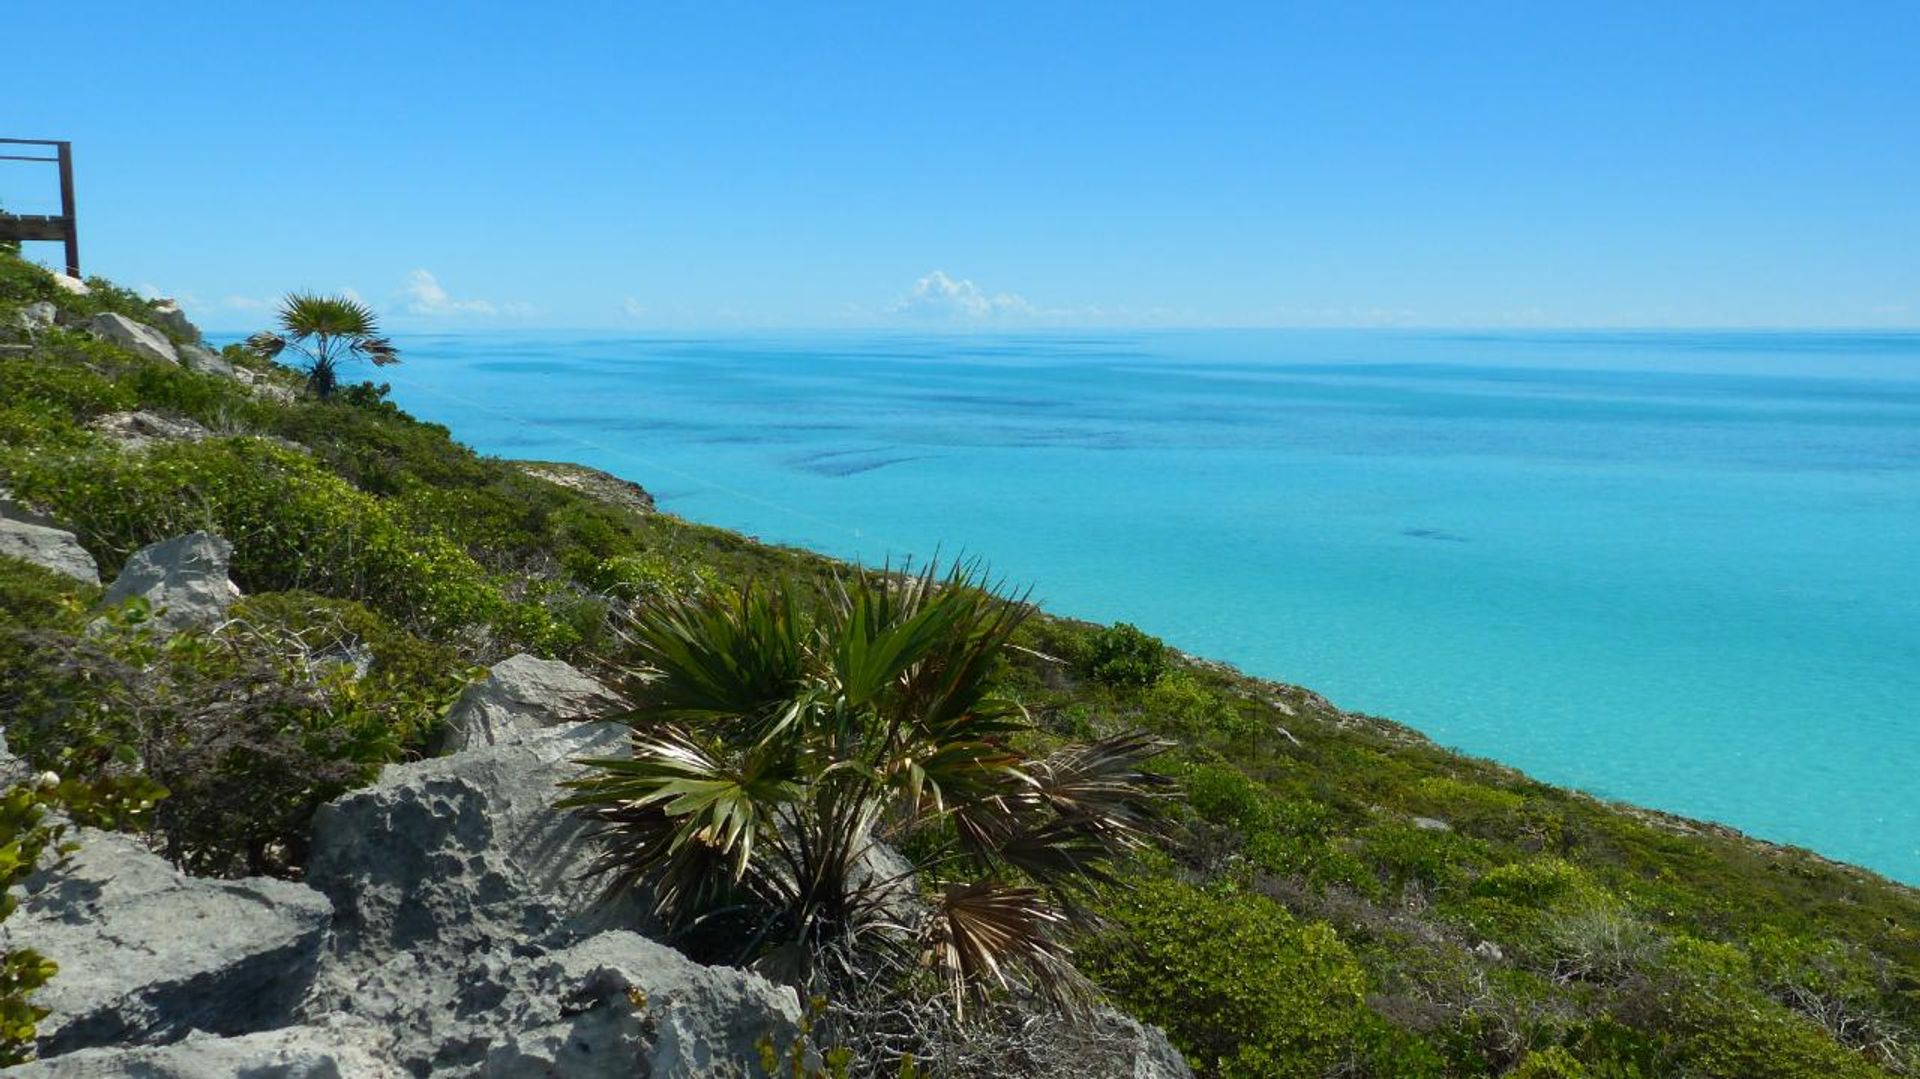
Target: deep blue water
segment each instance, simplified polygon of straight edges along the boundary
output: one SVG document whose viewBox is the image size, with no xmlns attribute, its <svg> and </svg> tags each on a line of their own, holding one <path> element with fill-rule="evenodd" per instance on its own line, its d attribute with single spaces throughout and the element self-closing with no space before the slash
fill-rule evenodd
<svg viewBox="0 0 1920 1079">
<path fill-rule="evenodd" d="M 1920 883 L 1920 345 L 1920 335 L 1195 332 L 1034 336 L 841 334 L 616 338 L 573 334 L 441 336 L 402 339 L 408 363 L 389 372 L 399 402 L 490 454 L 576 460 L 635 479 L 684 517 L 870 562 L 908 554 L 976 554 L 1063 614 L 1135 622 L 1185 649 L 1322 691 L 1342 705 L 1396 718 L 1445 743 L 1596 794 L 1722 821 Z"/>
</svg>

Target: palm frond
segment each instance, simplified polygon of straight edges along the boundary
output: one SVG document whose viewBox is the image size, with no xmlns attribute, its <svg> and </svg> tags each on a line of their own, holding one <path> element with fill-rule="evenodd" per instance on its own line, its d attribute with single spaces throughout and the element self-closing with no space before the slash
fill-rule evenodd
<svg viewBox="0 0 1920 1079">
<path fill-rule="evenodd" d="M 968 998 L 978 999 L 992 989 L 1023 988 L 1065 1005 L 1084 999 L 1087 986 L 1071 965 L 1067 949 L 1054 938 L 1068 920 L 1038 889 L 980 882 L 950 886 L 937 903 L 925 935 L 925 961 L 944 978 L 957 1015 L 963 1013 Z"/>
<path fill-rule="evenodd" d="M 271 331 L 262 331 L 251 335 L 245 340 L 244 347 L 253 354 L 263 359 L 272 360 L 276 358 L 286 349 L 288 342 L 284 337 Z"/>
<path fill-rule="evenodd" d="M 302 292 L 291 294 L 284 299 L 278 313 L 278 320 L 283 331 L 297 338 L 316 336 L 353 338 L 378 336 L 377 318 L 372 309 L 360 301 L 344 296 L 329 296 Z"/>
<path fill-rule="evenodd" d="M 1171 778 L 1145 769 L 1144 763 L 1170 748 L 1173 744 L 1143 732 L 1127 732 L 1089 743 L 1069 745 L 1031 764 L 1026 771 L 1032 782 L 1031 796 L 1044 802 L 1063 822 L 1096 838 L 1114 852 L 1141 846 L 1156 833 L 1161 819 L 1157 804 L 1173 795 L 1174 784 Z"/>
<path fill-rule="evenodd" d="M 662 874 L 671 877 L 694 866 L 722 869 L 734 885 L 744 881 L 754 863 L 755 847 L 772 829 L 780 807 L 794 800 L 799 790 L 771 754 L 750 751 L 722 758 L 681 727 L 665 724 L 632 732 L 631 757 L 583 761 L 595 771 L 564 786 L 577 792 L 558 803 L 603 826 L 602 839 L 620 848 L 625 865 L 603 859 L 597 872 L 617 871 L 621 887 L 649 883 Z M 691 900 L 708 892 L 654 885 L 660 913 L 671 921 L 694 913 Z"/>
<path fill-rule="evenodd" d="M 641 662 L 655 674 L 640 693 L 644 703 L 660 716 L 687 722 L 713 722 L 750 727 L 754 738 L 765 738 L 768 727 L 791 721 L 806 678 L 808 633 L 799 612 L 799 600 L 791 585 L 783 583 L 745 590 L 732 600 L 669 598 L 640 612 L 629 632 Z"/>
<path fill-rule="evenodd" d="M 398 349 L 388 338 L 379 336 L 353 339 L 348 346 L 350 350 L 368 359 L 377 366 L 386 366 L 399 363 Z"/>
</svg>

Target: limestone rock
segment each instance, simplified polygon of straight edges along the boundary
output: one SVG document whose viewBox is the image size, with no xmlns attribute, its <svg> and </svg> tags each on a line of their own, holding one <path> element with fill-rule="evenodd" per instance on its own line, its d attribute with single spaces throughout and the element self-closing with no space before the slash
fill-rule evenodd
<svg viewBox="0 0 1920 1079">
<path fill-rule="evenodd" d="M 512 463 L 528 474 L 580 492 L 605 503 L 643 514 L 655 513 L 655 502 L 651 494 L 638 484 L 603 471 L 572 463 L 560 462 L 516 461 Z"/>
<path fill-rule="evenodd" d="M 91 289 L 85 282 L 77 278 L 63 274 L 54 273 L 50 275 L 55 286 L 72 295 L 81 296 L 90 295 Z"/>
<path fill-rule="evenodd" d="M 1092 1079 L 1191 1079 L 1194 1074 L 1183 1056 L 1174 1048 L 1160 1028 L 1141 1023 L 1117 1011 L 1103 1009 L 1095 1018 L 1085 1054 L 1081 1058 L 1087 1067 L 1083 1074 Z"/>
<path fill-rule="evenodd" d="M 174 300 L 168 299 L 161 299 L 154 302 L 153 307 L 155 320 L 164 331 L 177 341 L 198 342 L 202 337 L 200 330 L 190 322 Z"/>
<path fill-rule="evenodd" d="M 89 324 L 89 329 L 97 336 L 114 343 L 143 358 L 160 361 L 177 365 L 180 361 L 174 346 L 166 335 L 153 327 L 113 312 L 104 312 L 95 315 Z"/>
<path fill-rule="evenodd" d="M 184 441 L 199 441 L 211 436 L 211 431 L 196 422 L 182 418 L 171 418 L 143 410 L 107 414 L 95 419 L 90 426 L 130 451 L 143 450 L 156 443 Z"/>
<path fill-rule="evenodd" d="M 169 1043 L 196 1029 L 219 1034 L 241 1034 L 285 1025 L 313 974 L 332 908 L 323 896 L 302 884 L 266 879 L 223 881 L 188 878 L 128 836 L 79 828 L 80 849 L 66 865 L 41 870 L 26 882 L 20 908 L 0 925 L 0 949 L 33 948 L 60 965 L 60 972 L 34 999 L 51 1013 L 40 1025 L 39 1052 L 44 1058 L 89 1047 Z"/>
<path fill-rule="evenodd" d="M 332 944 L 305 1008 L 312 1013 L 349 1012 L 392 1034 L 386 1051 L 417 1075 L 708 1076 L 755 1059 L 752 1043 L 767 1032 L 783 1042 L 793 1035 L 800 1011 L 794 994 L 744 970 L 705 967 L 630 930 L 648 921 L 634 903 L 598 905 L 595 885 L 581 876 L 598 851 L 572 817 L 553 808 L 561 782 L 582 772 L 576 759 L 623 752 L 628 728 L 618 723 L 576 723 L 425 761 L 388 767 L 373 787 L 345 795 L 317 813 L 306 881 L 334 898 L 338 910 Z"/>
<path fill-rule="evenodd" d="M 33 522 L 15 519 L 11 514 L 0 514 L 0 553 L 27 561 L 55 571 L 89 584 L 99 584 L 98 566 L 73 533 Z"/>
<path fill-rule="evenodd" d="M 199 373 L 213 375 L 236 381 L 242 381 L 233 365 L 212 350 L 197 344 L 178 345 L 177 352 L 185 366 L 189 369 Z"/>
<path fill-rule="evenodd" d="M 753 1074 L 757 1041 L 765 1034 L 784 1047 L 795 1036 L 801 1008 L 794 992 L 744 970 L 700 965 L 671 948 L 630 931 L 612 929 L 551 952 L 530 948 L 476 952 L 454 967 L 422 963 L 397 966 L 359 984 L 348 1006 L 391 1036 L 385 1051 L 417 1075 L 546 1076 L 617 1079 L 645 1074 L 660 1079 L 684 1079 Z"/>
<path fill-rule="evenodd" d="M 596 888 L 579 878 L 595 854 L 576 819 L 552 807 L 563 793 L 558 784 L 582 773 L 574 758 L 623 754 L 627 727 L 599 722 L 543 731 L 514 742 L 386 768 L 375 785 L 347 794 L 317 811 L 306 881 L 331 896 L 337 907 L 330 971 L 352 973 L 384 963 L 396 953 L 428 951 L 443 955 L 451 966 L 467 952 L 563 939 L 620 924 L 594 904 Z"/>
<path fill-rule="evenodd" d="M 297 400 L 298 394 L 295 389 L 283 383 L 262 377 L 254 380 L 252 385 L 255 396 L 280 404 L 289 404 Z"/>
<path fill-rule="evenodd" d="M 486 679 L 467 687 L 448 714 L 446 727 L 439 739 L 444 749 L 459 750 L 475 744 L 503 742 L 549 726 L 604 717 L 626 706 L 623 698 L 565 662 L 539 659 L 523 652 L 494 665 Z"/>
<path fill-rule="evenodd" d="M 34 1062 L 7 1072 L 21 1079 L 123 1079 L 132 1075 L 144 1079 L 399 1079 L 409 1079 L 409 1073 L 372 1048 L 383 1038 L 380 1032 L 363 1023 L 330 1016 L 318 1023 L 232 1037 L 196 1033 L 170 1045 L 84 1050 Z"/>
<path fill-rule="evenodd" d="M 20 324 L 31 334 L 37 334 L 53 327 L 57 320 L 57 309 L 51 302 L 41 301 L 24 306 L 19 313 Z"/>
<path fill-rule="evenodd" d="M 1423 831 L 1448 832 L 1452 831 L 1452 826 L 1445 821 L 1434 818 L 1421 816 L 1415 816 L 1410 820 L 1415 828 Z"/>
<path fill-rule="evenodd" d="M 103 604 L 114 605 L 138 595 L 150 603 L 153 621 L 162 632 L 173 632 L 192 627 L 206 628 L 220 623 L 239 591 L 227 577 L 232 545 L 226 539 L 201 531 L 150 545 L 132 554 L 102 599 Z"/>
</svg>

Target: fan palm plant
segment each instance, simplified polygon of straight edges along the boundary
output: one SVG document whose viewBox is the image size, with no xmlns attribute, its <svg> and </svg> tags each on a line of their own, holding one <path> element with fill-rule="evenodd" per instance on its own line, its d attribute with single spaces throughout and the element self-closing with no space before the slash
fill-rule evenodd
<svg viewBox="0 0 1920 1079">
<path fill-rule="evenodd" d="M 259 332 L 246 339 L 246 347 L 254 354 L 273 361 L 290 349 L 304 358 L 309 389 L 320 399 L 330 399 L 338 385 L 338 368 L 342 363 L 363 359 L 381 367 L 399 362 L 398 351 L 389 339 L 380 334 L 374 312 L 365 304 L 347 297 L 294 292 L 283 300 L 277 316 L 280 329 Z"/>
<path fill-rule="evenodd" d="M 669 927 L 725 943 L 716 958 L 763 964 L 799 981 L 814 976 L 823 959 L 914 958 L 942 973 L 958 1010 L 969 995 L 1013 986 L 1065 999 L 1080 987 L 1059 937 L 1087 888 L 1106 878 L 1113 859 L 1150 838 L 1167 781 L 1143 766 L 1164 744 L 1135 733 L 1037 755 L 1021 749 L 1031 731 L 1018 705 L 991 692 L 1002 648 L 1032 609 L 1022 599 L 999 594 L 962 568 L 940 577 L 930 568 L 912 576 L 853 575 L 821 596 L 786 581 L 728 597 L 669 600 L 638 615 L 632 636 L 649 675 L 632 718 L 631 757 L 593 760 L 562 804 L 591 822 L 604 846 L 594 868 L 612 892 L 640 889 Z"/>
</svg>

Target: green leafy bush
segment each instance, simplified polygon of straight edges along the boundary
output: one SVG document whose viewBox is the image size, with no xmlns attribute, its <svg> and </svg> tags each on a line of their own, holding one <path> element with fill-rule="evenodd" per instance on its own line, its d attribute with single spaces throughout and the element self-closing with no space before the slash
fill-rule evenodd
<svg viewBox="0 0 1920 1079">
<path fill-rule="evenodd" d="M 1299 923 L 1280 905 L 1258 895 L 1226 889 L 1203 889 L 1168 879 L 1153 879 L 1113 893 L 1103 911 L 1112 924 L 1091 938 L 1081 950 L 1082 963 L 1132 1014 L 1163 1027 L 1200 1074 L 1215 1079 L 1279 1079 L 1321 1076 L 1342 1056 L 1362 1019 L 1365 978 L 1350 952 L 1328 925 Z"/>
<path fill-rule="evenodd" d="M 0 635 L 0 704 L 15 751 L 87 796 L 68 805 L 76 817 L 97 825 L 148 831 L 168 858 L 197 873 L 292 873 L 304 862 L 308 820 L 316 806 L 371 778 L 380 765 L 419 750 L 459 684 L 460 666 L 447 650 L 413 639 L 358 605 L 308 596 L 258 596 L 240 603 L 217 637 L 197 632 L 154 635 L 137 600 L 81 633 L 10 628 Z"/>
<path fill-rule="evenodd" d="M 1165 671 L 1155 679 L 1141 698 L 1153 728 L 1193 739 L 1215 736 L 1236 740 L 1261 734 L 1265 725 L 1247 718 L 1228 700 L 1203 685 L 1191 674 L 1183 670 Z"/>
<path fill-rule="evenodd" d="M 34 872 L 52 849 L 57 855 L 63 828 L 48 821 L 47 808 L 55 800 L 49 788 L 25 782 L 0 791 L 0 922 L 12 914 L 18 905 L 12 890 Z M 38 1022 L 49 1013 L 31 1002 L 32 993 L 46 984 L 58 971 L 57 965 L 32 949 L 0 950 L 0 1066 L 19 1064 L 32 1060 Z"/>
<path fill-rule="evenodd" d="M 1598 896 L 1600 890 L 1587 873 L 1578 867 L 1557 858 L 1544 858 L 1536 860 L 1512 863 L 1495 867 L 1482 876 L 1473 886 L 1473 895 L 1495 899 L 1524 907 L 1543 909 L 1556 903 Z"/>
<path fill-rule="evenodd" d="M 1117 686 L 1149 686 L 1158 681 L 1167 668 L 1167 648 L 1161 640 L 1145 633 L 1132 624 L 1121 622 L 1096 634 L 1091 642 L 1085 662 L 1086 672 L 1098 681 Z"/>
<path fill-rule="evenodd" d="M 83 539 L 103 567 L 114 567 L 143 545 L 202 528 L 218 533 L 234 543 L 232 573 L 246 591 L 311 590 L 366 602 L 403 621 L 438 632 L 490 621 L 507 607 L 500 590 L 463 550 L 439 535 L 405 530 L 382 502 L 356 490 L 299 453 L 256 439 L 218 439 L 199 443 L 164 445 L 134 456 L 107 451 L 69 455 L 10 454 L 3 457 L 17 493 L 52 505 L 65 518 L 84 523 Z"/>
<path fill-rule="evenodd" d="M 1201 764 L 1188 767 L 1179 777 L 1190 806 L 1198 816 L 1211 823 L 1252 832 L 1270 824 L 1272 813 L 1266 795 L 1255 783 L 1240 770 L 1227 765 Z"/>
</svg>

